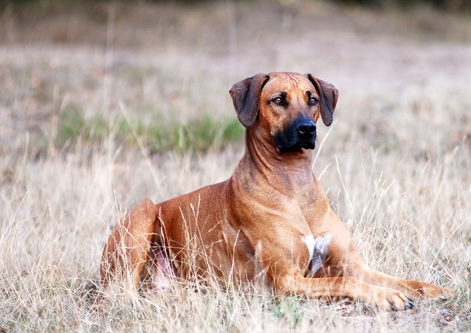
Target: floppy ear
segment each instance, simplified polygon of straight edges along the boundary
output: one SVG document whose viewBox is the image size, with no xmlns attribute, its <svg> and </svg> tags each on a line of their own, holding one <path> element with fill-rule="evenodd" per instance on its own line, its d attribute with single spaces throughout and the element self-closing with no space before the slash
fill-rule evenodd
<svg viewBox="0 0 471 333">
<path fill-rule="evenodd" d="M 339 93 L 337 89 L 331 84 L 325 81 L 316 78 L 310 74 L 307 74 L 308 79 L 309 79 L 316 89 L 321 99 L 320 103 L 320 110 L 321 116 L 323 121 L 326 126 L 330 126 L 333 120 L 333 113 L 335 109 L 337 102 Z"/>
<path fill-rule="evenodd" d="M 234 84 L 229 92 L 232 98 L 234 107 L 239 120 L 243 126 L 248 127 L 254 123 L 258 115 L 261 91 L 263 86 L 268 79 L 268 75 L 259 73 L 252 77 L 243 80 Z"/>
</svg>

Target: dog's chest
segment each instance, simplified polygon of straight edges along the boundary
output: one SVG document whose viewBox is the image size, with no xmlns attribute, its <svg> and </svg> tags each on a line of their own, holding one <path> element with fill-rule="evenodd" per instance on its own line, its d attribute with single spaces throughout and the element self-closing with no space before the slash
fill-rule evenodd
<svg viewBox="0 0 471 333">
<path fill-rule="evenodd" d="M 302 237 L 302 241 L 305 243 L 307 248 L 309 252 L 309 258 L 308 269 L 306 273 L 306 277 L 314 277 L 316 272 L 321 268 L 323 264 L 327 257 L 328 251 L 328 247 L 331 241 L 331 236 L 332 235 L 328 234 L 323 237 L 321 236 L 316 238 L 312 235 Z"/>
</svg>

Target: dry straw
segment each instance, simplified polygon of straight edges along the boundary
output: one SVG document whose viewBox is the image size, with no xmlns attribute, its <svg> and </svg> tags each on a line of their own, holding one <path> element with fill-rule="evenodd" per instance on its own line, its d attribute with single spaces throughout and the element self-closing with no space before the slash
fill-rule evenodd
<svg viewBox="0 0 471 333">
<path fill-rule="evenodd" d="M 354 8 L 347 10 L 326 4 L 300 1 L 289 4 L 229 2 L 225 5 L 208 3 L 188 7 L 160 4 L 134 6 L 120 4 L 111 10 L 96 7 L 95 15 L 76 7 L 77 29 L 58 12 L 51 16 L 30 16 L 33 29 L 22 26 L 21 15 L 4 15 L 4 45 L 0 51 L 0 331 L 137 331 L 206 332 L 211 331 L 252 332 L 321 331 L 469 331 L 471 327 L 471 216 L 470 69 L 469 60 L 469 22 L 458 16 L 442 15 L 429 10 L 402 14 L 370 11 Z M 134 294 L 117 285 L 107 291 L 107 301 L 99 312 L 90 308 L 102 291 L 98 271 L 102 247 L 114 223 L 139 200 L 148 197 L 157 202 L 229 177 L 243 150 L 240 141 L 227 145 L 212 145 L 203 152 L 175 149 L 153 152 L 147 142 L 152 125 L 175 123 L 187 126 L 205 114 L 217 120 L 235 118 L 227 92 L 232 83 L 256 73 L 280 69 L 313 73 L 335 84 L 340 89 L 340 100 L 331 132 L 321 125 L 313 170 L 328 193 L 332 206 L 350 229 L 361 254 L 369 266 L 392 275 L 427 281 L 457 290 L 458 296 L 450 300 L 418 301 L 414 310 L 392 314 L 378 313 L 367 305 L 343 300 L 332 303 L 300 297 L 276 297 L 264 291 L 246 291 L 235 285 L 223 289 L 200 281 L 179 282 L 165 291 Z M 68 114 L 77 114 L 82 126 L 59 141 Z M 121 124 L 126 122 L 130 129 L 123 135 Z M 100 116 L 105 125 L 93 120 Z"/>
</svg>

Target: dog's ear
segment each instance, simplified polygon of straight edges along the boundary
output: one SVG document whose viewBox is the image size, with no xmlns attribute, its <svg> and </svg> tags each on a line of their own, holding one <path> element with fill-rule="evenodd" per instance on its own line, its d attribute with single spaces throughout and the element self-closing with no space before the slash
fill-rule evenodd
<svg viewBox="0 0 471 333">
<path fill-rule="evenodd" d="M 320 110 L 321 116 L 323 121 L 326 126 L 330 126 L 333 120 L 333 113 L 335 109 L 337 102 L 339 93 L 337 89 L 331 84 L 325 81 L 316 78 L 310 74 L 307 74 L 308 79 L 309 79 L 316 89 L 321 99 L 320 103 Z"/>
<path fill-rule="evenodd" d="M 259 73 L 252 77 L 243 80 L 234 84 L 229 92 L 232 98 L 234 107 L 238 117 L 243 126 L 248 127 L 254 123 L 258 115 L 261 91 L 269 77 L 268 75 Z"/>
</svg>

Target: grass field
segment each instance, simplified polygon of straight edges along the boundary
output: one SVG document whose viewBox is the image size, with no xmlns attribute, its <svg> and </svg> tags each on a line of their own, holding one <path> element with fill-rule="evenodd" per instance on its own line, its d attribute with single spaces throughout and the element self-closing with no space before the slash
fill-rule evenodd
<svg viewBox="0 0 471 333">
<path fill-rule="evenodd" d="M 0 16 L 0 332 L 47 331 L 156 331 L 295 332 L 471 331 L 471 21 L 468 17 L 437 12 L 423 6 L 406 12 L 365 10 L 355 7 L 339 7 L 322 2 L 295 1 L 225 2 L 180 6 L 173 4 L 62 5 L 53 1 L 47 5 L 6 6 Z M 101 289 L 98 270 L 102 247 L 114 223 L 137 202 L 147 197 L 156 202 L 228 178 L 243 152 L 243 130 L 237 123 L 228 91 L 233 83 L 256 73 L 279 70 L 309 72 L 335 85 L 341 92 L 332 127 L 319 126 L 314 171 L 328 194 L 334 209 L 350 229 L 363 258 L 371 267 L 393 275 L 435 283 L 458 291 L 456 297 L 443 300 L 420 300 L 412 311 L 382 314 L 364 304 L 345 301 L 332 303 L 293 297 L 278 298 L 268 294 L 190 285 L 180 285 L 164 293 L 138 297 L 116 291 L 101 312 L 89 309 Z"/>
</svg>

